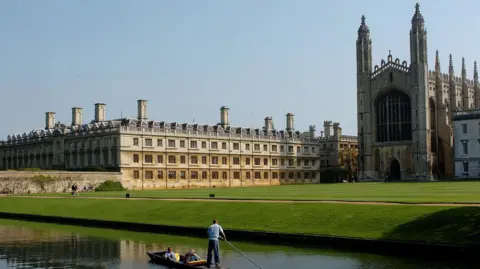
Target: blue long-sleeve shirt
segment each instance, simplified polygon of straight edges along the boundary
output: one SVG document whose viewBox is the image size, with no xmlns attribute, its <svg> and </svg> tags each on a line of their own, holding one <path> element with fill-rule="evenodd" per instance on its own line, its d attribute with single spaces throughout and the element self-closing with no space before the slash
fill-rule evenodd
<svg viewBox="0 0 480 269">
<path fill-rule="evenodd" d="M 218 241 L 220 234 L 220 233 L 224 234 L 224 232 L 221 226 L 217 224 L 213 224 L 208 228 L 207 235 L 208 233 L 209 240 L 213 240 Z"/>
</svg>

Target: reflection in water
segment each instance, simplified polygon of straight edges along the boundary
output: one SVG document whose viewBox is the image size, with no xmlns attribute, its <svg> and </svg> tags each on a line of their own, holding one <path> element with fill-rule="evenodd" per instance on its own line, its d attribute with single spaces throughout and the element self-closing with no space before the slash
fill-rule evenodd
<svg viewBox="0 0 480 269">
<path fill-rule="evenodd" d="M 85 236 L 80 233 L 67 230 L 64 226 L 43 226 L 37 227 L 21 222 L 6 224 L 0 222 L 0 269 L 7 268 L 118 268 L 163 268 L 148 262 L 146 251 L 166 249 L 168 243 L 176 252 L 184 253 L 190 248 L 195 248 L 200 256 L 206 257 L 206 241 L 181 237 L 150 235 L 155 238 L 156 244 L 142 242 L 141 238 L 146 234 L 129 233 L 129 240 L 121 240 L 127 237 L 117 230 L 113 237 L 119 239 L 106 239 L 111 230 L 87 229 L 95 232 L 96 236 Z M 311 269 L 315 268 L 336 269 L 414 269 L 445 268 L 453 269 L 474 268 L 470 266 L 465 266 L 395 258 L 370 255 L 321 251 L 318 250 L 283 248 L 244 244 L 240 247 L 252 259 L 264 268 L 287 269 Z M 256 268 L 243 257 L 224 244 L 221 244 L 221 256 L 223 264 L 231 268 L 245 269 Z M 86 229 L 82 228 L 84 234 Z"/>
</svg>

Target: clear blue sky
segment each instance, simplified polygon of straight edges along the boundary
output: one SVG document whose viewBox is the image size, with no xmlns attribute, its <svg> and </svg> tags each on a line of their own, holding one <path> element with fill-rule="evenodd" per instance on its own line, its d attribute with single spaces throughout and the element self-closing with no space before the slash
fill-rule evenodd
<svg viewBox="0 0 480 269">
<path fill-rule="evenodd" d="M 223 1 L 163 0 L 2 0 L 0 4 L 0 87 L 1 91 L 0 110 L 3 116 L 0 139 L 5 139 L 8 134 L 24 132 L 44 127 L 46 111 L 56 111 L 58 120 L 64 123 L 71 123 L 71 106 L 84 107 L 84 123 L 93 119 L 95 101 L 107 103 L 107 118 L 119 118 L 122 110 L 124 116 L 136 117 L 136 99 L 143 98 L 149 100 L 148 115 L 149 119 L 183 122 L 214 124 L 219 121 L 219 108 L 223 105 L 229 106 L 232 126 L 261 127 L 265 116 L 272 116 L 276 128 L 284 128 L 286 112 L 295 113 L 295 127 L 305 132 L 312 123 L 320 134 L 324 120 L 340 121 L 344 134 L 356 135 L 356 92 L 355 43 L 361 15 L 365 14 L 372 35 L 374 64 L 378 64 L 391 50 L 394 57 L 409 61 L 409 31 L 416 1 L 344 0 L 330 1 L 308 0 L 235 0 Z M 443 71 L 448 71 L 448 53 L 453 53 L 457 73 L 460 74 L 462 55 L 466 58 L 468 75 L 473 75 L 473 60 L 479 60 L 478 13 L 480 1 L 425 1 L 420 1 L 428 32 L 429 63 L 432 69 L 436 48 L 440 51 Z"/>
</svg>

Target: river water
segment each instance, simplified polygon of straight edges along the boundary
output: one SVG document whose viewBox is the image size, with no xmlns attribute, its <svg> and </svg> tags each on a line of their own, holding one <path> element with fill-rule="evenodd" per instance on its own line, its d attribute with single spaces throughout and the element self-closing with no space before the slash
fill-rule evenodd
<svg viewBox="0 0 480 269">
<path fill-rule="evenodd" d="M 0 220 L 0 269 L 9 268 L 77 268 L 81 269 L 94 268 L 134 268 L 138 269 L 149 268 L 165 269 L 164 267 L 149 263 L 146 251 L 164 250 L 167 246 L 171 246 L 176 252 L 184 253 L 190 248 L 195 248 L 200 257 L 206 257 L 206 241 L 195 238 L 120 231 L 101 229 L 5 220 Z M 473 265 L 435 261 L 408 259 L 357 253 L 341 252 L 330 250 L 309 249 L 231 242 L 239 249 L 264 269 L 367 269 L 436 269 L 440 268 L 459 269 L 475 268 Z M 252 269 L 256 267 L 225 243 L 221 243 L 221 255 L 222 263 L 225 267 L 233 269 Z"/>
</svg>

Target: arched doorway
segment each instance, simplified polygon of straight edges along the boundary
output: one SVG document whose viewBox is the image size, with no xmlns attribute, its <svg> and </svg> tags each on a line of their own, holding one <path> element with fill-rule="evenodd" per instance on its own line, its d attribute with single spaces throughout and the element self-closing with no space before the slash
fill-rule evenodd
<svg viewBox="0 0 480 269">
<path fill-rule="evenodd" d="M 390 168 L 389 181 L 397 181 L 401 180 L 401 172 L 399 160 L 393 159 L 390 164 Z"/>
</svg>

